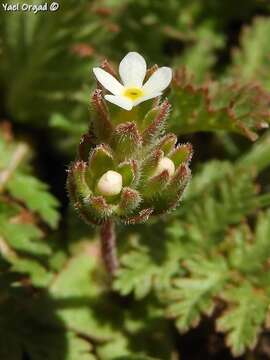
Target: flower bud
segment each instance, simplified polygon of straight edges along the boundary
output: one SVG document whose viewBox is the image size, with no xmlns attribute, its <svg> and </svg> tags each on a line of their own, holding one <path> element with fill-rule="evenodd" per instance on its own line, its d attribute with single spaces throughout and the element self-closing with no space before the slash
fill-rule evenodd
<svg viewBox="0 0 270 360">
<path fill-rule="evenodd" d="M 169 174 L 170 177 L 174 174 L 175 170 L 175 166 L 172 160 L 171 161 L 168 157 L 165 157 L 161 158 L 156 169 L 154 173 L 154 176 L 160 175 L 164 170 L 167 170 Z"/>
<path fill-rule="evenodd" d="M 97 184 L 97 190 L 101 195 L 106 196 L 112 196 L 117 195 L 121 192 L 122 188 L 122 175 L 117 172 L 110 170 L 108 171 L 102 175 Z"/>
</svg>

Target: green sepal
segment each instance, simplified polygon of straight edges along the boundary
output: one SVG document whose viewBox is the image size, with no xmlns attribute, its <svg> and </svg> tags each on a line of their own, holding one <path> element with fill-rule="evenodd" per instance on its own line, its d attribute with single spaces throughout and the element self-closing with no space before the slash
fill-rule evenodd
<svg viewBox="0 0 270 360">
<path fill-rule="evenodd" d="M 177 138 L 175 134 L 171 133 L 170 133 L 161 138 L 161 139 L 156 147 L 162 150 L 164 154 L 164 156 L 166 156 L 173 151 L 177 142 Z"/>
<path fill-rule="evenodd" d="M 157 107 L 150 109 L 145 116 L 142 123 L 142 127 L 141 125 L 143 131 L 146 131 L 149 126 L 153 123 L 159 111 L 159 108 Z"/>
<path fill-rule="evenodd" d="M 122 176 L 123 186 L 129 186 L 137 182 L 138 176 L 139 176 L 138 169 L 138 162 L 135 160 L 131 160 L 129 161 L 128 161 L 120 163 L 117 169 L 117 173 L 118 171 Z"/>
<path fill-rule="evenodd" d="M 93 210 L 93 212 L 97 218 L 101 220 L 105 220 L 112 215 L 113 211 L 113 206 L 112 206 L 108 204 L 103 196 L 93 196 L 88 198 L 91 207 Z"/>
<path fill-rule="evenodd" d="M 155 210 L 154 214 L 161 214 L 166 213 L 171 210 L 175 209 L 179 203 L 188 182 L 190 178 L 190 170 L 187 165 L 181 165 L 175 172 L 174 176 L 171 179 L 167 187 L 166 186 L 166 191 L 162 192 L 158 200 L 155 204 Z"/>
<path fill-rule="evenodd" d="M 122 191 L 119 206 L 117 211 L 120 216 L 127 215 L 129 214 L 138 207 L 141 201 L 141 197 L 138 191 L 135 190 L 127 187 L 124 187 Z"/>
<path fill-rule="evenodd" d="M 71 165 L 68 171 L 67 183 L 67 187 L 69 194 L 70 197 L 74 203 L 82 201 L 87 197 L 92 194 L 90 189 L 88 185 L 85 180 L 85 176 L 87 167 L 87 165 L 85 162 L 78 160 Z"/>
<path fill-rule="evenodd" d="M 125 224 L 129 224 L 130 225 L 142 223 L 146 222 L 151 214 L 153 213 L 153 209 L 151 208 L 147 208 L 142 210 L 141 210 L 138 215 L 132 216 L 127 218 L 123 220 Z"/>
<path fill-rule="evenodd" d="M 85 176 L 87 168 L 87 164 L 82 161 L 77 161 L 71 165 L 68 172 L 67 183 L 67 187 L 69 196 L 73 203 L 75 208 L 84 221 L 90 224 L 99 224 L 99 220 L 96 218 L 96 214 L 93 210 L 89 204 L 89 198 L 92 194 L 85 180 Z"/>
<path fill-rule="evenodd" d="M 166 192 L 171 193 L 175 193 L 175 191 L 178 191 L 185 187 L 187 183 L 190 178 L 190 174 L 191 175 L 189 167 L 185 164 L 181 165 L 176 169 L 176 170 L 167 187 Z"/>
<path fill-rule="evenodd" d="M 112 152 L 108 146 L 104 144 L 102 144 L 95 147 L 91 152 L 89 158 L 89 167 L 87 173 L 87 179 L 89 179 L 91 186 L 91 188 L 95 188 L 95 186 L 97 182 L 103 174 L 109 170 L 114 170 L 114 164 Z"/>
<path fill-rule="evenodd" d="M 79 201 L 74 204 L 75 208 L 79 213 L 84 220 L 88 223 L 97 225 L 102 223 L 103 222 L 109 217 L 111 216 L 113 212 L 113 208 L 111 205 L 107 204 L 106 200 L 101 196 L 89 196 Z"/>
<path fill-rule="evenodd" d="M 91 120 L 93 128 L 94 133 L 97 138 L 100 142 L 107 141 L 111 136 L 113 128 L 113 124 L 111 123 L 108 109 L 105 100 L 104 102 L 103 94 L 102 90 L 98 89 L 96 89 L 93 94 L 92 99 L 92 115 Z"/>
<path fill-rule="evenodd" d="M 157 167 L 159 162 L 163 156 L 164 155 L 163 151 L 159 149 L 155 149 L 155 150 L 151 152 L 151 153 L 146 159 L 143 163 L 141 169 L 143 178 L 146 178 L 151 177 Z"/>
<path fill-rule="evenodd" d="M 147 126 L 143 133 L 143 140 L 144 144 L 150 144 L 154 142 L 158 137 L 162 135 L 162 131 L 163 132 L 165 127 L 165 123 L 169 113 L 170 107 L 168 100 L 165 100 L 162 104 L 152 110 L 150 110 L 148 114 L 146 116 L 144 121 Z"/>
<path fill-rule="evenodd" d="M 81 202 L 77 201 L 79 202 L 74 203 L 74 207 L 79 214 L 80 216 L 86 223 L 94 225 L 98 225 L 101 224 L 102 220 L 103 219 L 98 218 L 96 213 L 94 212 L 93 211 L 92 207 L 87 204 L 86 202 L 86 205 L 83 201 Z"/>
<path fill-rule="evenodd" d="M 168 182 L 169 178 L 169 173 L 166 169 L 158 175 L 151 177 L 144 186 L 143 191 L 143 195 L 145 199 L 149 198 L 158 197 L 160 193 L 166 186 Z"/>
<path fill-rule="evenodd" d="M 129 122 L 118 125 L 116 128 L 112 136 L 113 142 L 113 148 L 115 151 L 116 156 L 118 160 L 122 161 L 129 158 L 131 154 L 132 155 L 138 151 L 142 145 L 142 139 L 137 127 L 137 125 L 133 122 Z"/>
<path fill-rule="evenodd" d="M 183 163 L 190 161 L 193 152 L 191 144 L 182 144 L 184 145 L 180 145 L 176 148 L 169 154 L 169 158 L 173 161 L 176 168 Z"/>
</svg>

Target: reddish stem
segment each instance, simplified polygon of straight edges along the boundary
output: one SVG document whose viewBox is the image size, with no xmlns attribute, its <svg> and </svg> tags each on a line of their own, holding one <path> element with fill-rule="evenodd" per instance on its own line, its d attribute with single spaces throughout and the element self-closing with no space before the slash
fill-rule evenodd
<svg viewBox="0 0 270 360">
<path fill-rule="evenodd" d="M 102 256 L 106 267 L 108 271 L 111 275 L 114 275 L 119 266 L 118 262 L 116 246 L 115 224 L 112 220 L 108 220 L 103 224 L 101 225 L 101 229 L 100 233 L 101 237 L 101 244 Z"/>
</svg>

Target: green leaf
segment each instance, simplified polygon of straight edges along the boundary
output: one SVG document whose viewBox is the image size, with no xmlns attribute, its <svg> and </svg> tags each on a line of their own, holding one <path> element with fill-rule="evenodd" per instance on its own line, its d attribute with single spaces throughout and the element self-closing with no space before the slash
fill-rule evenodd
<svg viewBox="0 0 270 360">
<path fill-rule="evenodd" d="M 204 81 L 210 70 L 215 63 L 217 57 L 216 52 L 224 46 L 224 42 L 223 35 L 219 32 L 213 32 L 213 30 L 202 24 L 198 29 L 194 38 L 195 42 L 189 45 L 181 54 L 181 56 L 177 57 L 176 60 L 177 65 L 183 65 L 193 72 L 196 80 L 200 82 Z"/>
<path fill-rule="evenodd" d="M 215 298 L 225 285 L 228 279 L 228 270 L 225 260 L 220 256 L 213 260 L 208 260 L 200 256 L 185 261 L 185 266 L 188 272 L 186 277 L 176 279 L 173 283 L 175 286 L 168 290 L 167 295 L 168 302 L 167 315 L 170 317 L 176 318 L 176 325 L 180 332 L 186 332 L 191 328 L 197 326 L 203 314 L 210 316 L 213 312 L 216 305 Z"/>
<path fill-rule="evenodd" d="M 21 258 L 16 258 L 18 259 L 14 259 L 11 268 L 12 271 L 16 272 L 30 276 L 31 283 L 33 286 L 40 287 L 47 287 L 50 282 L 52 279 L 52 273 L 49 272 L 42 264 L 37 261 L 33 259 Z"/>
<path fill-rule="evenodd" d="M 269 56 L 270 50 L 270 45 L 265 34 L 270 33 L 270 22 L 269 18 L 257 17 L 250 26 L 245 26 L 240 37 L 240 47 L 233 52 L 233 64 L 230 73 L 234 76 L 239 77 L 246 81 L 254 80 L 259 81 L 269 92 L 270 88 L 269 71 L 270 73 L 270 60 Z"/>
<path fill-rule="evenodd" d="M 206 190 L 211 187 L 215 184 L 223 179 L 226 175 L 232 171 L 232 165 L 226 161 L 221 161 L 211 160 L 201 166 L 197 172 L 193 177 L 191 182 L 186 191 L 185 195 L 185 199 L 189 200 L 189 199 L 194 197 L 198 197 L 203 194 Z"/>
<path fill-rule="evenodd" d="M 269 155 L 270 151 L 270 134 L 268 130 L 256 143 L 255 143 L 251 149 L 251 150 L 246 153 L 245 153 L 238 159 L 237 163 L 239 166 L 248 168 L 249 167 L 255 169 L 256 172 L 261 172 L 267 168 L 268 166 L 269 168 L 270 159 Z"/>
<path fill-rule="evenodd" d="M 256 345 L 258 336 L 262 328 L 266 315 L 269 302 L 260 291 L 257 291 L 251 287 L 247 282 L 227 290 L 223 293 L 222 297 L 229 306 L 217 321 L 217 330 L 222 332 L 227 333 L 226 342 L 231 349 L 234 356 L 240 356 L 248 349 L 253 349 Z"/>
<path fill-rule="evenodd" d="M 47 190 L 47 185 L 30 175 L 31 167 L 27 164 L 27 159 L 30 149 L 25 143 L 16 143 L 13 139 L 11 133 L 0 132 L 0 147 L 3 151 L 4 162 L 1 156 L 0 165 L 0 246 L 1 260 L 4 259 L 8 264 L 9 273 L 17 275 L 19 279 L 23 279 L 27 282 L 29 286 L 38 287 L 46 287 L 51 280 L 52 274 L 48 267 L 47 261 L 48 256 L 52 256 L 52 246 L 45 239 L 46 234 L 44 228 L 39 227 L 39 219 L 36 215 L 53 227 L 56 227 L 59 217 L 57 210 L 58 202 Z"/>
<path fill-rule="evenodd" d="M 116 275 L 117 275 L 113 285 L 114 289 L 124 296 L 134 292 L 135 298 L 139 300 L 143 298 L 152 291 L 164 292 L 170 285 L 171 277 L 175 274 L 181 272 L 180 260 L 184 255 L 184 248 L 179 240 L 169 236 L 160 229 L 153 226 L 149 226 L 146 230 L 141 233 L 142 239 L 137 244 L 133 244 L 125 252 L 121 258 L 121 266 Z M 147 247 L 146 245 L 146 238 L 151 239 Z M 154 240 L 150 235 L 155 233 Z"/>
<path fill-rule="evenodd" d="M 136 299 L 140 299 L 146 296 L 152 288 L 152 284 L 154 276 L 157 276 L 160 271 L 158 264 L 155 264 L 151 258 L 151 254 L 150 254 L 145 251 L 139 251 L 133 250 L 127 254 L 122 257 L 121 262 L 123 266 L 117 273 L 117 278 L 114 283 L 114 289 L 118 291 L 123 295 L 126 295 L 130 293 L 134 290 L 134 294 Z"/>
<path fill-rule="evenodd" d="M 97 347 L 97 353 L 100 359 L 113 360 L 120 356 L 125 356 L 123 355 L 129 356 L 130 352 L 128 348 L 129 348 L 128 339 L 121 335 L 120 336 L 114 337 L 112 341 L 109 341 L 105 343 L 98 346 Z"/>
<path fill-rule="evenodd" d="M 206 165 L 205 170 L 195 175 L 193 184 L 187 195 L 187 200 L 177 212 L 181 215 L 181 220 L 182 226 L 186 231 L 186 236 L 192 241 L 205 248 L 212 244 L 216 244 L 220 242 L 224 239 L 226 230 L 229 225 L 237 224 L 256 209 L 260 206 L 259 197 L 257 194 L 257 189 L 253 181 L 254 173 L 250 170 L 230 167 L 228 163 L 223 163 L 215 162 L 210 165 Z M 209 176 L 207 179 L 207 170 L 209 169 Z M 220 168 L 220 174 L 217 173 Z M 202 178 L 202 183 L 199 182 Z"/>
<path fill-rule="evenodd" d="M 39 214 L 41 218 L 53 228 L 56 228 L 59 220 L 59 215 L 57 211 L 59 204 L 55 197 L 51 195 L 48 191 L 48 186 L 36 178 L 30 175 L 17 172 L 10 180 L 7 185 L 7 188 L 13 196 L 20 200 L 24 202 L 29 209 Z"/>
<path fill-rule="evenodd" d="M 61 19 L 56 16 L 51 16 L 50 12 L 19 12 L 15 14 L 1 13 L 0 21 L 2 53 L 0 64 L 1 78 L 1 87 L 5 92 L 8 111 L 14 121 L 30 122 L 36 127 L 45 127 L 49 117 L 52 113 L 60 113 L 67 116 L 74 110 L 81 114 L 82 109 L 77 106 L 82 103 L 87 105 L 88 101 L 85 94 L 90 89 L 82 86 L 86 83 L 86 74 L 93 61 L 95 44 L 100 44 L 101 39 L 108 40 L 109 32 L 100 27 L 101 20 L 95 12 L 87 13 L 87 1 L 68 3 L 62 0 L 58 0 L 61 13 Z M 86 52 L 86 56 L 81 55 L 82 51 Z"/>
<path fill-rule="evenodd" d="M 95 259 L 87 253 L 87 247 L 83 253 L 69 259 L 60 272 L 56 276 L 49 289 L 49 294 L 56 303 L 59 304 L 57 312 L 59 318 L 63 320 L 66 325 L 78 332 L 87 336 L 104 341 L 118 335 L 118 332 L 114 330 L 114 323 L 120 321 L 119 311 L 110 306 L 101 298 L 106 296 L 104 289 L 95 277 L 94 273 L 96 266 Z M 100 321 L 99 316 L 102 316 L 103 321 Z M 108 317 L 106 322 L 106 315 Z"/>
<path fill-rule="evenodd" d="M 34 255 L 48 255 L 52 252 L 49 247 L 45 242 L 41 242 L 40 239 L 42 237 L 42 233 L 40 229 L 35 225 L 31 223 L 27 223 L 19 222 L 19 217 L 8 218 L 5 214 L 0 214 L 0 235 L 14 250 L 23 252 Z"/>
<path fill-rule="evenodd" d="M 67 341 L 68 347 L 66 360 L 75 360 L 79 359 L 84 360 L 95 360 L 96 356 L 92 353 L 93 348 L 89 341 L 85 339 L 81 338 L 77 335 L 71 332 L 67 332 Z"/>
<path fill-rule="evenodd" d="M 269 212 L 259 214 L 255 228 L 254 235 L 247 224 L 240 225 L 229 234 L 227 240 L 232 249 L 229 255 L 231 266 L 246 274 L 253 274 L 255 273 L 258 278 L 259 271 L 263 271 L 265 264 L 270 256 L 269 246 L 270 228 L 270 223 L 269 218 L 270 212 Z"/>
<path fill-rule="evenodd" d="M 270 98 L 267 92 L 260 88 L 255 84 L 250 83 L 245 85 L 230 81 L 222 83 L 209 83 L 199 86 L 194 84 L 190 75 L 186 73 L 185 69 L 180 69 L 175 78 L 175 84 L 170 95 L 171 102 L 174 106 L 170 122 L 171 129 L 178 134 L 183 134 L 201 131 L 225 131 L 239 133 L 253 141 L 257 139 L 257 130 L 267 127 L 269 123 L 270 113 L 269 108 Z"/>
</svg>

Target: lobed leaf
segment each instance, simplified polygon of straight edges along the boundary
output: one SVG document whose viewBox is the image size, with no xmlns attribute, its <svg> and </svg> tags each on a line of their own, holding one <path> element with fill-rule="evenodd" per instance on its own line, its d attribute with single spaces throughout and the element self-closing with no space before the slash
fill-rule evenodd
<svg viewBox="0 0 270 360">
<path fill-rule="evenodd" d="M 17 172 L 10 180 L 7 185 L 7 188 L 12 195 L 13 196 L 24 203 L 25 203 L 29 210 L 37 213 L 42 219 L 45 222 L 53 228 L 57 227 L 59 220 L 59 215 L 57 210 L 59 206 L 59 202 L 57 201 L 55 197 L 48 192 L 48 186 L 42 182 L 38 179 L 28 174 Z"/>
<path fill-rule="evenodd" d="M 225 302 L 229 304 L 229 306 L 225 312 L 217 319 L 217 330 L 222 332 L 227 333 L 226 341 L 228 346 L 230 347 L 234 356 L 240 356 L 245 352 L 247 348 L 252 349 L 254 348 L 257 342 L 258 336 L 262 328 L 265 319 L 268 306 L 268 302 L 264 295 L 252 287 L 247 282 L 232 288 L 225 291 L 222 296 Z"/>
<path fill-rule="evenodd" d="M 215 259 L 209 260 L 201 256 L 195 257 L 193 255 L 193 258 L 185 261 L 184 265 L 188 272 L 187 276 L 180 278 L 174 280 L 172 288 L 168 290 L 167 296 L 168 302 L 167 315 L 170 317 L 176 318 L 176 325 L 180 332 L 186 332 L 191 328 L 197 326 L 200 321 L 203 314 L 210 316 L 213 312 L 216 305 L 215 298 L 223 288 L 228 280 L 228 269 L 225 260 L 220 256 Z"/>
<path fill-rule="evenodd" d="M 265 34 L 270 33 L 270 22 L 268 17 L 256 17 L 253 21 L 251 25 L 245 26 L 241 34 L 239 48 L 233 49 L 232 66 L 229 71 L 232 76 L 236 76 L 244 81 L 250 81 L 254 80 L 260 83 L 265 89 L 270 90 L 269 71 L 270 73 L 270 45 Z"/>
<path fill-rule="evenodd" d="M 257 139 L 257 130 L 263 129 L 269 126 L 270 110 L 269 112 L 270 99 L 270 95 L 256 84 L 250 83 L 245 85 L 232 81 L 221 83 L 209 83 L 199 86 L 195 85 L 191 77 L 184 69 L 180 69 L 175 76 L 174 85 L 171 92 L 170 97 L 174 110 L 171 115 L 170 125 L 172 130 L 178 134 L 183 134 L 201 131 L 224 131 L 235 132 L 243 135 L 253 141 Z"/>
</svg>

